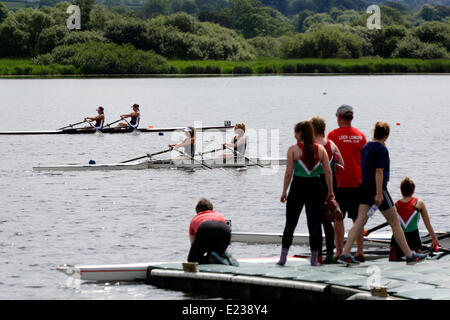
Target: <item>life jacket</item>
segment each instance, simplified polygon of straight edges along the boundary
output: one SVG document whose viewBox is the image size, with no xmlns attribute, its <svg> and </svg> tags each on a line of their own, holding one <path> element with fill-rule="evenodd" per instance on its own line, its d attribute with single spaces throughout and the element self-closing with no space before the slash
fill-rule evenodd
<svg viewBox="0 0 450 320">
<path fill-rule="evenodd" d="M 316 143 L 314 143 L 314 162 L 313 167 L 309 167 L 306 165 L 304 148 L 303 144 L 299 142 L 297 145 L 299 147 L 301 155 L 300 159 L 295 161 L 294 166 L 294 176 L 304 177 L 311 178 L 316 177 L 320 177 L 321 162 L 318 155 L 319 145 Z"/>
<path fill-rule="evenodd" d="M 410 232 L 418 229 L 418 225 L 420 218 L 420 211 L 416 207 L 418 200 L 417 198 L 413 198 L 408 202 L 397 201 L 396 204 L 397 211 L 401 224 L 402 228 L 404 232 Z"/>
</svg>

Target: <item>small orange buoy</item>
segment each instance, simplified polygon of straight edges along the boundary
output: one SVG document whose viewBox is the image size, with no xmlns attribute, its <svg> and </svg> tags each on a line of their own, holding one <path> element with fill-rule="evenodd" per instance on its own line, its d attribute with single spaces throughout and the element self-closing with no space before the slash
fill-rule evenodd
<svg viewBox="0 0 450 320">
<path fill-rule="evenodd" d="M 154 126 L 153 125 L 149 125 L 149 128 L 154 128 Z"/>
<path fill-rule="evenodd" d="M 400 126 L 400 122 L 397 122 L 396 125 L 399 126 Z"/>
</svg>

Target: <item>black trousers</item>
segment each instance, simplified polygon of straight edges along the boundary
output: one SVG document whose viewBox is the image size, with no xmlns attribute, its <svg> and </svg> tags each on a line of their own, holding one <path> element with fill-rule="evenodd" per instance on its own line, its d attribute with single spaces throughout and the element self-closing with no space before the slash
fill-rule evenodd
<svg viewBox="0 0 450 320">
<path fill-rule="evenodd" d="M 227 224 L 219 221 L 204 221 L 199 227 L 195 236 L 195 239 L 191 247 L 188 257 L 188 262 L 209 263 L 207 253 L 214 251 L 220 255 L 224 254 L 231 241 L 231 230 Z"/>
<path fill-rule="evenodd" d="M 325 235 L 326 248 L 327 254 L 329 254 L 333 253 L 334 249 L 334 228 L 332 224 L 325 216 L 325 213 L 322 209 L 322 213 L 321 220 L 322 224 Z M 323 193 L 323 203 L 325 203 L 326 197 L 328 193 L 328 187 L 326 181 L 324 173 L 321 177 L 321 181 Z"/>
<path fill-rule="evenodd" d="M 282 248 L 289 248 L 292 244 L 294 232 L 303 207 L 306 208 L 307 223 L 309 234 L 309 241 L 311 250 L 321 250 L 322 246 L 322 232 L 321 227 L 323 211 L 323 193 L 320 178 L 306 178 L 295 176 L 293 177 L 287 199 L 286 210 L 286 222 L 283 234 L 282 243 Z"/>
</svg>

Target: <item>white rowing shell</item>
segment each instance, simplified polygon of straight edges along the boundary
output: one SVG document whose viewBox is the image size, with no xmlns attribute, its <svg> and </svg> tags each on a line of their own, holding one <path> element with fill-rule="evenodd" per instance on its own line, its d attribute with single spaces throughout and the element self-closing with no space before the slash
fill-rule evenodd
<svg viewBox="0 0 450 320">
<path fill-rule="evenodd" d="M 194 161 L 177 159 L 157 160 L 147 160 L 139 162 L 133 162 L 125 163 L 81 165 L 77 164 L 61 165 L 41 166 L 33 167 L 33 171 L 84 171 L 107 170 L 132 170 L 151 169 L 174 168 L 186 169 L 203 168 L 202 163 L 213 168 L 238 168 L 250 166 L 256 166 L 255 162 L 263 166 L 271 167 L 286 164 L 286 159 L 280 158 L 260 158 L 258 159 L 249 159 L 252 161 L 243 161 L 239 160 L 235 163 L 231 159 L 224 163 L 220 160 L 216 159 L 210 159 L 201 161 L 199 160 Z"/>
</svg>

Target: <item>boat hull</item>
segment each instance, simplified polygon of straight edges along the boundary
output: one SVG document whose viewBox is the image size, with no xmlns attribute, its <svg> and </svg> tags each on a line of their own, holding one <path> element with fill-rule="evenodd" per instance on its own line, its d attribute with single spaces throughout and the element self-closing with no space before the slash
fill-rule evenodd
<svg viewBox="0 0 450 320">
<path fill-rule="evenodd" d="M 195 161 L 178 159 L 154 160 L 147 160 L 139 162 L 104 164 L 81 165 L 77 164 L 61 165 L 41 166 L 33 167 L 33 171 L 75 171 L 120 170 L 131 170 L 154 169 L 195 169 L 208 167 L 215 168 L 236 168 L 253 167 L 259 165 L 266 167 L 271 167 L 286 164 L 286 159 L 268 158 L 263 158 L 259 159 L 250 159 L 251 161 L 240 159 L 236 162 L 229 158 L 225 163 L 220 159 L 199 160 Z"/>
<path fill-rule="evenodd" d="M 58 266 L 57 270 L 62 272 L 67 275 L 84 281 L 99 282 L 142 281 L 146 279 L 147 271 L 148 267 L 165 264 L 168 262 L 161 262 L 159 263 L 145 263 L 125 264 L 103 265 L 82 265 L 78 266 L 64 265 Z M 233 232 L 231 242 L 243 242 L 251 244 L 277 244 L 281 243 L 282 235 L 277 233 L 259 233 Z M 365 238 L 364 245 L 366 248 L 375 247 L 385 251 L 389 245 L 391 237 L 391 233 L 381 233 L 377 234 L 372 234 Z M 276 263 L 280 257 L 266 257 L 262 258 L 236 259 L 241 262 L 252 262 L 259 263 L 264 261 Z M 294 234 L 293 244 L 300 245 L 309 245 L 309 236 L 306 234 Z M 444 237 L 441 241 L 441 246 L 450 246 L 448 233 L 442 232 L 436 232 L 438 237 Z M 425 232 L 421 232 L 423 242 L 428 242 L 429 236 Z M 306 258 L 304 257 L 294 257 L 287 258 L 289 259 Z M 174 262 L 181 264 L 181 262 Z"/>
<path fill-rule="evenodd" d="M 71 135 L 76 134 L 93 134 L 97 133 L 114 134 L 120 134 L 134 132 L 135 129 L 127 127 L 123 128 L 104 128 L 100 130 L 86 129 L 77 129 L 55 130 L 28 131 L 0 131 L 0 135 L 62 135 L 67 134 Z M 141 133 L 153 133 L 166 132 L 181 131 L 185 129 L 185 127 L 168 127 L 166 128 L 139 128 L 135 130 Z M 206 126 L 200 127 L 195 129 L 204 131 L 209 130 L 227 130 L 233 128 L 232 126 Z"/>
</svg>

